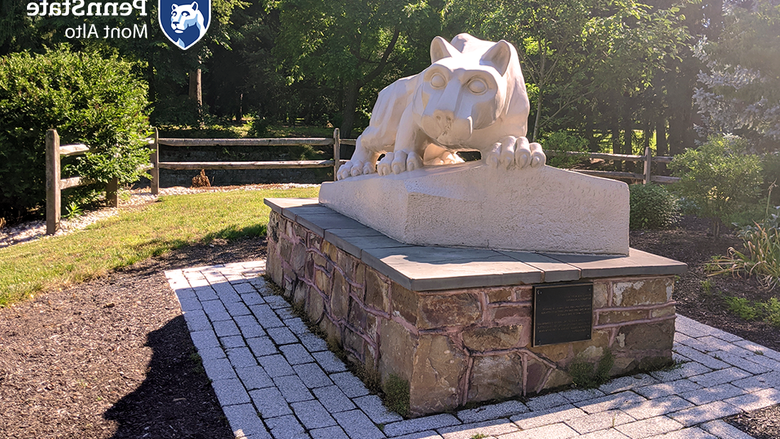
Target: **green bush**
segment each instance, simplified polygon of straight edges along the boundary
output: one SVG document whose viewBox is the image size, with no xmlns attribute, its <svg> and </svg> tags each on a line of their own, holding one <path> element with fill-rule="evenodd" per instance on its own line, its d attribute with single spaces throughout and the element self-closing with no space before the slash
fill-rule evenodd
<svg viewBox="0 0 780 439">
<path fill-rule="evenodd" d="M 542 145 L 544 150 L 547 154 L 546 164 L 552 166 L 565 169 L 570 168 L 579 163 L 587 157 L 588 149 L 588 143 L 587 139 L 582 138 L 565 131 L 555 131 L 545 136 Z M 562 154 L 567 151 L 581 153 L 583 154 Z"/>
<path fill-rule="evenodd" d="M 629 225 L 631 230 L 665 228 L 671 226 L 679 219 L 680 211 L 676 197 L 668 192 L 663 186 L 652 184 L 635 184 L 629 186 L 630 192 L 630 221 Z"/>
<path fill-rule="evenodd" d="M 91 52 L 73 53 L 66 44 L 42 54 L 16 53 L 0 58 L 0 182 L 0 217 L 17 218 L 45 203 L 45 133 L 50 128 L 57 128 L 62 144 L 83 143 L 91 147 L 90 153 L 63 167 L 63 174 L 78 174 L 102 183 L 117 177 L 122 184 L 136 181 L 142 173 L 138 169 L 139 165 L 149 162 L 149 152 L 144 137 L 149 134 L 147 114 L 147 85 L 133 74 L 133 64 L 119 59 L 115 56 L 107 58 Z"/>
<path fill-rule="evenodd" d="M 701 216 L 713 219 L 713 233 L 717 236 L 720 231 L 720 221 L 727 224 L 731 223 L 734 217 L 756 205 L 761 194 L 762 174 L 760 158 L 747 152 L 747 141 L 735 136 L 711 136 L 706 143 L 695 149 L 689 149 L 674 158 L 669 167 L 675 176 L 681 177 L 681 181 L 675 186 L 681 195 L 697 206 Z"/>
</svg>

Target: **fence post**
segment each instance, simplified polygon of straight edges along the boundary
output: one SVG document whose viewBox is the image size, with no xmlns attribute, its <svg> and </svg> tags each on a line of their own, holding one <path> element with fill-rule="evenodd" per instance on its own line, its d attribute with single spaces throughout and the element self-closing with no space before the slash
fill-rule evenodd
<svg viewBox="0 0 780 439">
<path fill-rule="evenodd" d="M 119 187 L 118 178 L 114 176 L 106 185 L 106 200 L 109 207 L 118 207 L 118 192 Z"/>
<path fill-rule="evenodd" d="M 644 184 L 651 184 L 651 170 L 652 160 L 651 149 L 648 147 L 645 148 L 644 167 Z"/>
<path fill-rule="evenodd" d="M 334 181 L 336 181 L 341 159 L 340 158 L 341 145 L 340 142 L 340 132 L 339 128 L 335 128 L 333 133 L 334 143 L 334 176 L 333 174 Z"/>
<path fill-rule="evenodd" d="M 51 235 L 55 233 L 60 226 L 61 206 L 60 177 L 60 140 L 56 129 L 49 129 L 46 134 L 46 147 L 45 151 L 46 169 L 46 234 Z"/>
<path fill-rule="evenodd" d="M 152 151 L 150 155 L 150 161 L 152 166 L 151 173 L 151 181 L 150 186 L 152 195 L 158 195 L 159 193 L 160 174 L 159 163 L 159 135 L 158 130 L 156 127 L 154 130 L 154 135 L 152 147 Z"/>
</svg>

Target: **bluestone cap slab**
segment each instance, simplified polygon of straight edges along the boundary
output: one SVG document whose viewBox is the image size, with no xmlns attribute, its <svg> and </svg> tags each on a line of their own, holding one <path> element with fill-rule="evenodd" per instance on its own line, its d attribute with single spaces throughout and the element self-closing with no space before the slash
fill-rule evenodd
<svg viewBox="0 0 780 439">
<path fill-rule="evenodd" d="M 516 252 L 474 248 L 420 246 L 401 243 L 332 210 L 318 203 L 317 199 L 268 198 L 263 201 L 273 210 L 309 229 L 340 249 L 352 255 L 405 288 L 415 291 L 431 291 L 463 288 L 545 283 L 625 276 L 682 275 L 687 269 L 687 264 L 631 248 L 627 256 L 569 254 L 534 252 Z"/>
</svg>

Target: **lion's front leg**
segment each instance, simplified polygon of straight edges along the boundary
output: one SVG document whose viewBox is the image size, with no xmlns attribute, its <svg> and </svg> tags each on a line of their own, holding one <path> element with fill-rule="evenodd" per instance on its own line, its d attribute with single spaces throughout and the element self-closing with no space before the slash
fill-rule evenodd
<svg viewBox="0 0 780 439">
<path fill-rule="evenodd" d="M 521 137 L 507 136 L 495 143 L 484 155 L 484 159 L 486 163 L 495 168 L 501 167 L 507 169 L 516 168 L 521 169 L 527 167 L 539 167 L 544 165 L 546 161 L 546 157 L 539 143 L 529 143 L 525 137 Z"/>
<path fill-rule="evenodd" d="M 403 172 L 416 170 L 423 167 L 423 157 L 425 148 L 430 142 L 430 140 L 413 120 L 411 108 L 407 107 L 401 118 L 396 135 L 396 139 L 393 152 L 387 153 L 383 159 L 377 164 L 377 170 L 380 175 L 399 174 Z"/>
<path fill-rule="evenodd" d="M 359 137 L 356 143 L 356 149 L 351 159 L 346 163 L 340 167 L 337 176 L 338 181 L 351 177 L 369 174 L 376 172 L 376 164 L 379 154 L 363 146 L 361 137 Z"/>
</svg>

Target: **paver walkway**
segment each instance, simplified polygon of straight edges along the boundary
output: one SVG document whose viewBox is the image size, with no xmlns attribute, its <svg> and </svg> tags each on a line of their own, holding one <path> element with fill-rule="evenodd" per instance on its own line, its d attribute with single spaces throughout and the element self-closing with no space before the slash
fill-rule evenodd
<svg viewBox="0 0 780 439">
<path fill-rule="evenodd" d="M 232 430 L 238 438 L 255 439 L 331 438 L 370 439 L 390 437 L 411 438 L 468 439 L 475 437 L 509 439 L 532 438 L 750 438 L 720 418 L 780 403 L 780 353 L 682 316 L 677 316 L 674 355 L 681 366 L 672 370 L 618 378 L 596 389 L 566 391 L 529 398 L 527 402 L 512 401 L 408 420 L 386 410 L 377 396 L 372 394 L 327 347 L 323 340 L 309 332 L 302 320 L 294 315 L 289 304 L 269 288 L 263 278 L 265 260 L 169 271 L 165 274 L 177 296 L 193 340 Z"/>
</svg>

